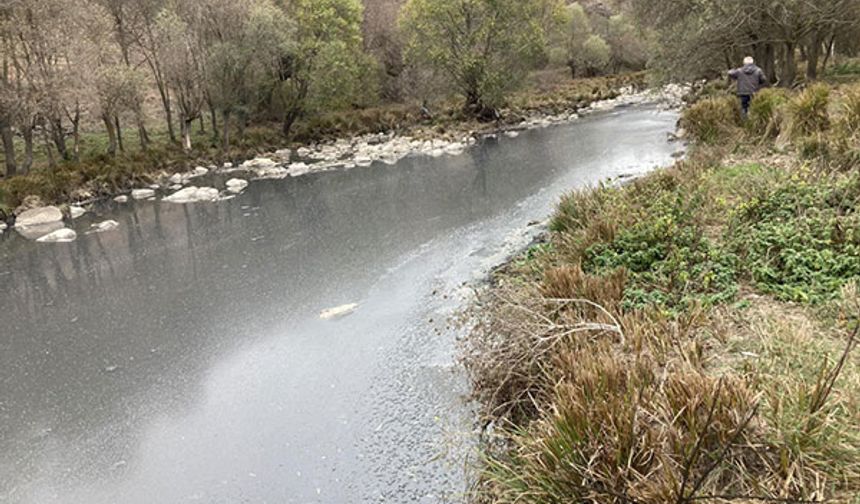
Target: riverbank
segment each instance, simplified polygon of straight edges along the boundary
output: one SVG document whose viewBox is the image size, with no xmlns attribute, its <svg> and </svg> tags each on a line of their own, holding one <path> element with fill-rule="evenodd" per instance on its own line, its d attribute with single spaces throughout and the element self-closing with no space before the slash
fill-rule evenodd
<svg viewBox="0 0 860 504">
<path fill-rule="evenodd" d="M 801 501 L 853 502 L 860 489 L 860 371 L 855 351 L 860 310 L 860 177 L 857 173 L 860 88 L 816 86 L 796 95 L 770 90 L 756 99 L 750 121 L 741 124 L 733 97 L 711 96 L 686 110 L 682 129 L 697 144 L 686 161 L 622 187 L 608 186 L 569 195 L 560 203 L 547 238 L 497 272 L 476 308 L 476 327 L 465 343 L 465 361 L 484 414 L 483 464 L 472 498 L 476 503 L 582 502 L 655 503 Z"/>
<path fill-rule="evenodd" d="M 234 167 L 254 158 L 269 158 L 279 165 L 295 161 L 313 161 L 308 155 L 320 150 L 330 164 L 340 160 L 332 156 L 345 153 L 347 144 L 360 151 L 362 143 L 376 145 L 396 137 L 424 142 L 437 141 L 439 145 L 422 146 L 409 145 L 410 150 L 425 148 L 430 152 L 488 134 L 545 125 L 565 120 L 595 104 L 623 96 L 645 88 L 646 74 L 637 73 L 616 76 L 568 81 L 546 87 L 535 86 L 511 98 L 509 107 L 502 110 L 498 122 L 482 123 L 464 115 L 457 105 L 445 106 L 430 118 L 422 117 L 419 108 L 401 105 L 332 114 L 311 118 L 298 124 L 292 141 L 286 143 L 277 132 L 277 126 L 252 128 L 233 150 L 225 154 L 215 146 L 199 143 L 200 147 L 189 155 L 174 145 L 114 158 L 100 156 L 77 163 L 64 163 L 54 169 L 38 168 L 29 175 L 0 180 L 0 221 L 27 208 L 48 204 L 61 205 L 78 205 L 131 192 L 134 188 L 171 187 L 170 177 L 174 175 Z M 361 164 L 374 153 L 357 152 Z"/>
</svg>

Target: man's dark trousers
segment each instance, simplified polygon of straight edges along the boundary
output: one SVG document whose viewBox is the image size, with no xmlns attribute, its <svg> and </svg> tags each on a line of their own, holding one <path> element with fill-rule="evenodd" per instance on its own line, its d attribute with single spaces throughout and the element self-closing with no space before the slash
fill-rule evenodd
<svg viewBox="0 0 860 504">
<path fill-rule="evenodd" d="M 751 102 L 753 97 L 750 95 L 740 95 L 741 104 L 743 112 L 743 117 L 746 118 L 749 112 Z"/>
</svg>

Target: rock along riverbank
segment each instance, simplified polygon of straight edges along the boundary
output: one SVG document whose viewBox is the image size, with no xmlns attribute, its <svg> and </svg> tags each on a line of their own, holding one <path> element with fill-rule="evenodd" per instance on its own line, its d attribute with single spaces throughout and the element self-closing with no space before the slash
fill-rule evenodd
<svg viewBox="0 0 860 504">
<path fill-rule="evenodd" d="M 142 201 L 159 198 L 163 201 L 177 204 L 210 203 L 232 199 L 247 188 L 249 181 L 298 177 L 321 172 L 367 167 L 377 162 L 392 165 L 409 156 L 425 156 L 436 157 L 460 155 L 480 140 L 504 135 L 513 138 L 523 131 L 567 123 L 586 115 L 625 106 L 655 103 L 665 108 L 679 108 L 691 87 L 671 84 L 660 88 L 641 91 L 632 86 L 621 88 L 616 98 L 594 102 L 582 109 L 553 114 L 533 112 L 519 123 L 502 127 L 492 124 L 479 131 L 462 129 L 441 135 L 425 130 L 417 130 L 409 135 L 399 135 L 394 132 L 364 135 L 307 145 L 294 150 L 282 149 L 259 156 L 236 165 L 229 163 L 196 167 L 191 171 L 169 175 L 165 173 L 158 176 L 157 182 L 114 197 L 115 203 L 124 204 L 131 200 Z M 97 199 L 82 200 L 62 209 L 52 206 L 43 206 L 37 198 L 28 199 L 15 213 L 19 216 L 10 222 L 23 237 L 45 243 L 65 243 L 76 239 L 76 234 L 62 223 L 64 219 L 71 220 L 83 214 Z M 231 177 L 223 188 L 205 186 L 195 181 L 207 176 Z M 33 225 L 26 216 L 35 214 L 52 216 L 51 222 Z"/>
</svg>

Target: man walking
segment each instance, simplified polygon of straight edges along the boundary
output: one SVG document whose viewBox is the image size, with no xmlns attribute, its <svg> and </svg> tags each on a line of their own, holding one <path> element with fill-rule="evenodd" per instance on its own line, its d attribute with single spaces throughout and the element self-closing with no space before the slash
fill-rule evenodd
<svg viewBox="0 0 860 504">
<path fill-rule="evenodd" d="M 767 80 L 763 71 L 755 63 L 754 58 L 750 57 L 745 57 L 743 67 L 731 70 L 728 75 L 733 80 L 737 80 L 737 93 L 740 99 L 743 112 L 743 118 L 747 117 L 753 96 L 763 87 L 767 84 Z"/>
</svg>

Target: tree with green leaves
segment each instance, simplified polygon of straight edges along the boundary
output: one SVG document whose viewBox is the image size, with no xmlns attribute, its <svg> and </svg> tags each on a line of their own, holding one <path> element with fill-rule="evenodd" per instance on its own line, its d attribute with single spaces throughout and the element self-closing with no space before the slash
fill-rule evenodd
<svg viewBox="0 0 860 504">
<path fill-rule="evenodd" d="M 374 80 L 376 73 L 374 60 L 364 52 L 362 29 L 363 8 L 359 0 L 289 0 L 284 11 L 295 26 L 294 43 L 284 45 L 285 52 L 273 62 L 276 66 L 272 67 L 278 78 L 272 90 L 272 103 L 281 113 L 283 134 L 288 137 L 295 122 L 304 115 L 321 111 L 342 109 L 350 106 L 372 103 L 377 99 L 378 93 Z"/>
<path fill-rule="evenodd" d="M 567 65 L 570 69 L 572 78 L 576 78 L 581 69 L 583 48 L 586 42 L 593 33 L 590 20 L 585 10 L 581 4 L 575 2 L 567 7 L 565 18 L 564 43 Z"/>
<path fill-rule="evenodd" d="M 603 73 L 608 69 L 611 59 L 612 53 L 609 44 L 599 35 L 593 34 L 586 40 L 578 57 L 578 59 L 587 76 L 591 77 L 599 75 Z"/>
<path fill-rule="evenodd" d="M 507 94 L 518 87 L 536 62 L 544 55 L 549 29 L 546 25 L 547 12 L 560 12 L 563 4 L 554 0 L 410 0 L 404 8 L 401 23 L 407 39 L 406 58 L 410 61 L 428 65 L 448 79 L 455 90 L 465 97 L 467 110 L 478 115 L 487 115 L 502 103 Z"/>
</svg>

